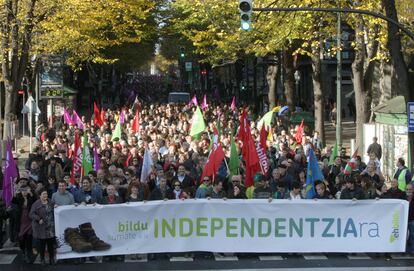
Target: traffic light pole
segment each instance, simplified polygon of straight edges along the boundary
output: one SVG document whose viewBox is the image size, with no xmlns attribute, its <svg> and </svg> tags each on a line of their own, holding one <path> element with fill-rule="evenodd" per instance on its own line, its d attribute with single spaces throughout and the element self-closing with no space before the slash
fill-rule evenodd
<svg viewBox="0 0 414 271">
<path fill-rule="evenodd" d="M 337 12 L 337 77 L 336 84 L 337 88 L 336 95 L 337 96 L 336 103 L 337 107 L 335 108 L 337 109 L 336 116 L 336 141 L 339 147 L 342 147 L 342 54 L 341 43 L 342 37 L 341 39 L 342 34 L 341 23 L 341 14 Z"/>
</svg>

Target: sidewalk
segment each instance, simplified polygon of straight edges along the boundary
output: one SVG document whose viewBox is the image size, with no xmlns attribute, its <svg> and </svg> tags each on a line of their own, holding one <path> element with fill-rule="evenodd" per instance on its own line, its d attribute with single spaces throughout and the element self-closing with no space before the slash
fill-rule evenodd
<svg viewBox="0 0 414 271">
<path fill-rule="evenodd" d="M 350 140 L 356 138 L 356 124 L 351 120 L 344 120 L 342 123 L 342 145 L 347 149 L 349 154 L 351 145 Z M 329 122 L 325 122 L 324 127 L 325 125 L 325 138 L 326 144 L 327 146 L 331 146 L 335 145 L 336 139 L 336 127 L 335 127 Z"/>
</svg>

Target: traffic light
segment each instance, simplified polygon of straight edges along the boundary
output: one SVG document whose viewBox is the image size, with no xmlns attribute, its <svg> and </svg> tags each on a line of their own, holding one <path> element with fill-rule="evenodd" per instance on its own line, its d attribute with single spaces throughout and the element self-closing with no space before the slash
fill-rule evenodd
<svg viewBox="0 0 414 271">
<path fill-rule="evenodd" d="M 180 47 L 180 58 L 185 58 L 185 54 L 184 47 Z"/>
<path fill-rule="evenodd" d="M 247 88 L 245 85 L 245 82 L 243 82 L 240 84 L 240 88 L 243 93 Z"/>
<path fill-rule="evenodd" d="M 251 25 L 252 5 L 252 0 L 239 0 L 239 7 L 241 18 L 241 29 L 247 31 L 251 29 Z"/>
</svg>

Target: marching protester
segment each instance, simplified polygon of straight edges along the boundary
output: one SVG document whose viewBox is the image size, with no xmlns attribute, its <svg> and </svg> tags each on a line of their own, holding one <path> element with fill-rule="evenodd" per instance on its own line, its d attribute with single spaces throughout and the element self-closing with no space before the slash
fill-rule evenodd
<svg viewBox="0 0 414 271">
<path fill-rule="evenodd" d="M 55 246 L 54 211 L 54 205 L 49 198 L 46 190 L 41 190 L 39 198 L 31 207 L 30 213 L 29 215 L 32 221 L 33 237 L 37 240 L 38 244 L 38 251 L 40 255 L 40 260 L 42 265 L 46 265 L 45 256 L 45 250 L 47 245 L 47 249 L 49 256 L 49 264 L 55 264 Z"/>
</svg>

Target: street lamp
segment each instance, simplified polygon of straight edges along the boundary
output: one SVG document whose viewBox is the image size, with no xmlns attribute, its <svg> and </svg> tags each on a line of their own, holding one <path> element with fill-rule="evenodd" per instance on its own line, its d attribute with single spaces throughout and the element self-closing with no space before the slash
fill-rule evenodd
<svg viewBox="0 0 414 271">
<path fill-rule="evenodd" d="M 299 70 L 296 70 L 294 74 L 295 83 L 296 87 L 296 97 L 297 97 L 299 101 L 301 97 L 300 96 L 299 87 L 299 83 L 301 79 L 301 74 Z"/>
</svg>

